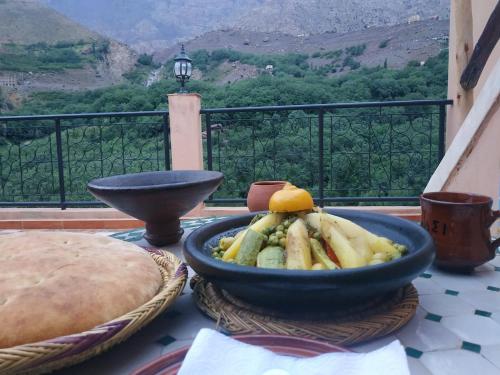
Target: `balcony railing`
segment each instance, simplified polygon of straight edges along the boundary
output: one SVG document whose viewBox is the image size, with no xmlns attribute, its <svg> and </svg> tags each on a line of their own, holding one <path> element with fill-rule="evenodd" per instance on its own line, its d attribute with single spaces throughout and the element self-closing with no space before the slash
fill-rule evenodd
<svg viewBox="0 0 500 375">
<path fill-rule="evenodd" d="M 170 169 L 170 160 L 169 121 L 168 112 L 122 112 L 35 116 L 0 117 L 0 206 L 15 206 L 19 207 L 42 206 L 75 207 L 79 206 L 100 205 L 86 190 L 86 185 L 89 180 L 110 175 L 151 170 Z"/>
<path fill-rule="evenodd" d="M 452 104 L 452 100 L 422 100 L 416 101 L 349 103 L 209 109 L 203 110 L 206 159 L 206 168 L 221 171 L 227 176 L 224 185 L 207 202 L 215 204 L 244 204 L 249 184 L 257 180 L 287 180 L 309 189 L 313 194 L 317 203 L 323 205 L 327 203 L 396 202 L 415 202 L 444 154 L 446 105 Z"/>
<path fill-rule="evenodd" d="M 222 187 L 207 201 L 213 205 L 243 205 L 250 183 L 256 180 L 288 180 L 311 190 L 318 204 L 375 202 L 386 203 L 415 201 L 444 154 L 446 105 L 453 104 L 449 99 L 414 101 L 354 103 L 207 109 L 202 109 L 205 167 L 223 172 L 226 178 Z M 118 174 L 171 168 L 169 112 L 151 112 L 109 113 L 0 117 L 0 206 L 37 207 L 43 206 L 70 207 L 101 205 L 86 192 L 86 183 L 94 178 Z"/>
</svg>

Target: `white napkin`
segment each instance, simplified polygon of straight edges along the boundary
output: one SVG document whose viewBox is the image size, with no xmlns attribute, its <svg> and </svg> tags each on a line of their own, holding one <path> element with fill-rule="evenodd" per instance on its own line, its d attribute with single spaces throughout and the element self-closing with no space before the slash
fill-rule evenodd
<svg viewBox="0 0 500 375">
<path fill-rule="evenodd" d="M 384 347 L 370 353 L 332 353 L 320 355 L 312 358 L 295 358 L 276 354 L 266 349 L 240 342 L 210 329 L 202 329 L 197 335 L 186 357 L 178 374 L 183 375 L 269 375 L 273 374 L 306 375 L 326 375 L 330 374 L 355 375 L 409 375 L 409 371 L 405 351 L 399 341 L 395 341 Z M 273 372 L 269 370 L 283 370 Z"/>
</svg>

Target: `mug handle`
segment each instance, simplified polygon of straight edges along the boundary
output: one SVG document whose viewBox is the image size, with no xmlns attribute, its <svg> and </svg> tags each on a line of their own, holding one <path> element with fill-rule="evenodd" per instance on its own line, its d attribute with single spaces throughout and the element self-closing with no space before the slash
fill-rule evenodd
<svg viewBox="0 0 500 375">
<path fill-rule="evenodd" d="M 500 218 L 500 210 L 496 210 L 498 211 L 492 211 L 490 226 L 498 219 Z M 491 243 L 491 248 L 493 253 L 493 257 L 495 256 L 495 252 L 496 248 L 500 246 L 500 237 L 499 237 Z"/>
</svg>

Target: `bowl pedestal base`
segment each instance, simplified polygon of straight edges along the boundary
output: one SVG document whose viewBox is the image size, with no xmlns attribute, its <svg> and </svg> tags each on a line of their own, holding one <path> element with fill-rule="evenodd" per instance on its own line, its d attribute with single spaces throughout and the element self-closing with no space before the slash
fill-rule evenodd
<svg viewBox="0 0 500 375">
<path fill-rule="evenodd" d="M 158 223 L 158 222 L 153 223 L 147 222 L 145 226 L 146 230 L 144 237 L 151 245 L 159 247 L 179 242 L 184 232 L 184 231 L 180 226 L 180 219 L 173 219 L 173 220 Z"/>
</svg>

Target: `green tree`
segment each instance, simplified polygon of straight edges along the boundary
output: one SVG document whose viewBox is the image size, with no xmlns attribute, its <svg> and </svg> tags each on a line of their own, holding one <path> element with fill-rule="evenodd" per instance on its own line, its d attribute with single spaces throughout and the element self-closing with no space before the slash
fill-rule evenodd
<svg viewBox="0 0 500 375">
<path fill-rule="evenodd" d="M 143 53 L 138 58 L 137 62 L 142 65 L 149 66 L 153 65 L 153 56 L 149 54 Z"/>
</svg>

